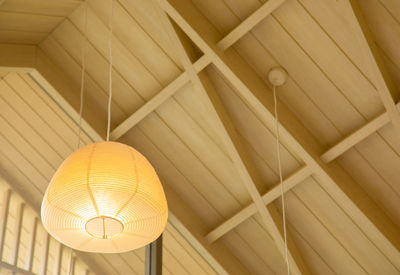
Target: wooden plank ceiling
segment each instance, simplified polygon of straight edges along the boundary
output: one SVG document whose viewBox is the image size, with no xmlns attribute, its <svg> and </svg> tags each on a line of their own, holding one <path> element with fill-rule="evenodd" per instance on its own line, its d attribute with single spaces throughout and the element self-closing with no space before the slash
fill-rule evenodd
<svg viewBox="0 0 400 275">
<path fill-rule="evenodd" d="M 279 191 L 272 94 L 266 76 L 271 67 L 283 66 L 290 78 L 278 91 L 281 124 L 283 177 L 285 182 L 290 262 L 293 274 L 400 274 L 400 173 L 400 115 L 396 107 L 400 94 L 400 2 L 395 0 L 246 0 L 158 0 L 159 7 L 147 0 L 115 0 L 113 28 L 113 67 L 112 138 L 134 146 L 150 160 L 163 180 L 172 216 L 165 234 L 163 271 L 167 274 L 211 274 L 215 273 L 250 274 L 285 274 Z M 32 204 L 39 206 L 44 191 L 55 169 L 75 149 L 83 46 L 86 61 L 83 140 L 85 144 L 105 138 L 108 85 L 108 28 L 111 2 L 107 0 L 69 0 L 51 1 L 5 0 L 0 6 L 0 109 L 0 168 L 12 180 L 11 184 L 29 196 Z M 90 259 L 101 267 L 105 274 L 142 274 L 144 267 L 144 249 L 118 255 L 91 255 Z M 85 27 L 84 12 L 87 7 L 87 23 Z M 164 10 L 174 23 L 170 24 Z M 32 58 L 22 58 L 21 52 Z"/>
</svg>

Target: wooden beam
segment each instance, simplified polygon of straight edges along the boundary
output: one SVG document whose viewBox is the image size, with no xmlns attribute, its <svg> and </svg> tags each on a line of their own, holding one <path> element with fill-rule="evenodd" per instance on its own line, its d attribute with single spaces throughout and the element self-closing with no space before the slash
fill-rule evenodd
<svg viewBox="0 0 400 275">
<path fill-rule="evenodd" d="M 126 133 L 149 114 L 152 112 L 176 92 L 187 83 L 189 79 L 185 71 L 175 79 L 175 80 L 165 87 L 155 96 L 119 125 L 110 133 L 110 137 L 112 140 L 116 140 Z M 239 39 L 249 31 L 263 19 L 266 17 L 281 5 L 286 0 L 269 0 L 227 35 L 221 40 L 218 43 L 222 50 L 225 50 L 234 44 Z M 207 56 L 203 55 L 200 59 L 196 61 L 193 65 L 197 73 L 203 70 L 211 61 Z"/>
<path fill-rule="evenodd" d="M 138 109 L 137 111 L 130 116 L 113 130 L 110 134 L 110 139 L 116 140 L 126 133 L 149 114 L 156 109 L 181 88 L 189 81 L 188 74 L 184 72 L 168 85 L 164 88 L 155 96 Z M 206 56 L 203 56 L 193 64 L 197 72 L 203 70 L 210 62 Z"/>
<path fill-rule="evenodd" d="M 313 171 L 316 178 L 327 193 L 333 198 L 368 237 L 385 255 L 399 255 L 400 247 L 400 230 L 357 183 L 336 163 L 332 163 L 328 166 L 320 158 L 320 152 L 324 149 L 287 107 L 278 101 L 280 113 L 282 141 L 298 156 L 302 158 Z M 273 99 L 268 87 L 265 83 L 243 59 L 234 51 L 227 51 L 223 53 L 214 43 L 215 34 L 209 33 L 214 30 L 208 21 L 191 2 L 180 0 L 160 0 L 163 8 L 168 14 L 200 49 L 205 54 L 209 56 L 216 67 L 233 86 L 239 95 L 262 120 L 268 127 L 273 127 L 274 123 L 273 108 Z M 400 269 L 400 257 L 392 258 L 393 263 Z"/>
<path fill-rule="evenodd" d="M 4 249 L 5 241 L 6 230 L 7 228 L 8 215 L 10 204 L 10 202 L 12 191 L 8 189 L 4 196 L 3 200 L 3 204 L 2 208 L 0 224 L 1 228 L 0 237 L 0 261 L 2 258 Z"/>
<path fill-rule="evenodd" d="M 321 159 L 326 163 L 328 163 L 332 161 L 360 142 L 384 126 L 391 122 L 387 112 L 385 112 L 364 125 L 360 128 L 351 134 L 346 137 L 326 151 L 321 155 Z M 400 103 L 396 105 L 400 108 Z"/>
<path fill-rule="evenodd" d="M 37 216 L 36 218 L 35 216 L 33 225 L 31 238 L 30 245 L 28 253 L 28 258 L 26 264 L 26 268 L 28 271 L 32 271 L 34 255 L 35 251 L 36 240 L 37 230 L 39 222 L 39 220 Z"/>
<path fill-rule="evenodd" d="M 163 185 L 168 201 L 168 205 L 171 210 L 169 213 L 168 219 L 170 223 L 190 244 L 206 261 L 215 270 L 217 274 L 248 274 L 248 270 L 240 263 L 236 257 L 234 257 L 227 247 L 222 244 L 217 242 L 211 245 L 204 240 L 204 234 L 207 232 L 208 228 L 194 213 L 190 208 L 168 184 Z"/>
<path fill-rule="evenodd" d="M 257 213 L 257 209 L 254 202 L 238 212 L 215 228 L 208 233 L 205 237 L 206 241 L 210 243 L 215 241 L 224 235 L 244 221 L 253 215 Z M 303 166 L 298 170 L 288 177 L 283 181 L 284 191 L 285 192 L 289 191 L 312 174 L 312 170 L 307 166 Z M 272 203 L 276 199 L 280 197 L 280 184 L 278 183 L 261 197 L 265 205 Z"/>
<path fill-rule="evenodd" d="M 241 180 L 247 189 L 268 231 L 269 231 L 283 257 L 285 254 L 283 232 L 282 221 L 274 205 L 265 206 L 260 194 L 256 186 L 263 184 L 255 167 L 242 143 L 241 137 L 237 133 L 233 124 L 224 106 L 211 83 L 206 76 L 204 72 L 198 73 L 192 64 L 189 56 L 190 52 L 185 47 L 188 43 L 184 44 L 185 40 L 180 38 L 172 23 L 165 12 L 156 7 L 159 13 L 158 17 L 161 21 L 168 35 L 173 46 L 177 51 L 182 63 L 194 86 L 206 100 L 213 111 L 211 117 L 215 120 L 215 124 L 219 129 L 219 133 L 226 147 L 236 169 L 239 173 Z M 293 274 L 308 274 L 309 272 L 296 246 L 288 235 L 288 252 L 289 260 Z"/>
<path fill-rule="evenodd" d="M 200 75 L 202 83 L 210 101 L 215 110 L 217 116 L 222 124 L 219 128 L 225 145 L 236 169 L 239 173 L 241 180 L 247 189 L 254 203 L 255 207 L 260 215 L 267 229 L 283 257 L 285 256 L 284 241 L 282 219 L 274 205 L 270 204 L 266 206 L 256 186 L 263 184 L 254 164 L 248 154 L 239 135 L 238 134 L 224 106 L 217 93 L 204 75 Z M 292 274 L 308 274 L 310 273 L 294 242 L 288 233 L 287 240 L 289 261 Z"/>
<path fill-rule="evenodd" d="M 341 1 L 344 14 L 348 16 L 350 25 L 353 29 L 353 33 L 357 41 L 366 61 L 372 77 L 375 77 L 374 82 L 376 88 L 390 119 L 392 122 L 398 137 L 400 137 L 400 114 L 397 108 L 393 97 L 397 95 L 398 90 L 392 80 L 376 45 L 373 37 L 367 25 L 356 0 Z"/>
<path fill-rule="evenodd" d="M 261 7 L 254 12 L 236 27 L 217 44 L 220 49 L 224 51 L 233 45 L 237 41 L 252 29 L 265 18 L 284 3 L 285 0 L 270 0 L 265 2 Z"/>
</svg>

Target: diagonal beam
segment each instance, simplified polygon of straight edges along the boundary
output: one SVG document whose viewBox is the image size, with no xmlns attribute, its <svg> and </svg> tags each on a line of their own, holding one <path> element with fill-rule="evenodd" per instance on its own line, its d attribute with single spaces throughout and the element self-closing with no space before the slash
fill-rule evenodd
<svg viewBox="0 0 400 275">
<path fill-rule="evenodd" d="M 233 161 L 234 166 L 239 173 L 241 180 L 247 189 L 254 203 L 256 209 L 261 216 L 262 220 L 283 257 L 285 255 L 283 230 L 282 223 L 282 219 L 274 204 L 269 204 L 266 208 L 264 202 L 256 186 L 260 184 L 263 184 L 256 169 L 244 147 L 242 141 L 235 128 L 218 94 L 213 88 L 211 83 L 207 83 L 208 81 L 202 72 L 200 78 L 206 92 L 219 120 L 220 127 L 220 132 L 229 154 Z M 309 274 L 309 271 L 295 244 L 288 234 L 287 239 L 289 263 L 293 274 Z"/>
<path fill-rule="evenodd" d="M 213 112 L 211 117 L 215 120 L 217 127 L 235 167 L 243 183 L 247 189 L 254 203 L 255 207 L 260 214 L 263 222 L 276 244 L 278 249 L 283 257 L 285 254 L 282 220 L 275 206 L 271 204 L 266 207 L 256 186 L 263 183 L 242 142 L 223 104 L 211 83 L 204 73 L 198 74 L 191 62 L 189 57 L 190 53 L 185 48 L 184 44 L 185 40 L 180 38 L 177 32 L 165 12 L 156 7 L 160 19 L 164 26 L 173 46 L 178 52 L 184 67 L 194 86 L 201 94 L 205 96 L 206 102 L 211 105 Z M 288 255 L 293 274 L 308 274 L 309 272 L 295 245 L 290 236 L 288 236 Z"/>
<path fill-rule="evenodd" d="M 398 136 L 400 138 L 400 114 L 397 108 L 393 97 L 397 95 L 397 90 L 385 66 L 384 61 L 380 55 L 378 48 L 361 12 L 360 8 L 356 0 L 351 0 L 341 2 L 344 13 L 350 18 L 350 24 L 353 29 L 353 33 L 355 36 L 367 62 L 368 67 L 370 71 L 371 76 L 375 77 L 374 85 L 375 84 L 379 95 Z"/>
<path fill-rule="evenodd" d="M 210 242 L 210 243 L 215 241 L 236 227 L 241 223 L 253 215 L 257 213 L 257 209 L 254 202 L 241 210 L 212 230 L 205 236 L 206 241 Z M 290 190 L 310 176 L 312 175 L 312 170 L 308 166 L 304 166 L 298 170 L 288 177 L 283 181 L 284 193 Z M 280 197 L 280 184 L 278 183 L 261 197 L 265 206 L 271 203 L 275 200 Z"/>
<path fill-rule="evenodd" d="M 177 78 L 164 88 L 155 96 L 147 102 L 135 112 L 119 125 L 110 133 L 110 137 L 112 140 L 116 140 L 126 133 L 149 114 L 155 110 L 164 102 L 187 83 L 188 83 L 189 79 L 187 73 L 183 72 L 182 74 L 177 77 Z M 206 56 L 202 56 L 199 60 L 196 61 L 193 65 L 196 71 L 199 72 L 205 68 L 209 64 L 209 60 Z"/>
<path fill-rule="evenodd" d="M 321 159 L 326 163 L 333 161 L 335 159 L 360 142 L 365 139 L 378 130 L 386 125 L 391 122 L 388 114 L 389 113 L 385 112 L 380 115 L 364 125 L 346 137 L 326 151 L 321 155 Z M 398 103 L 396 108 L 400 108 L 400 103 Z"/>
<path fill-rule="evenodd" d="M 189 79 L 186 72 L 183 72 L 172 82 L 161 90 L 160 92 L 114 129 L 110 134 L 111 139 L 116 140 L 126 133 L 149 114 L 156 109 L 189 81 Z M 248 32 L 256 25 L 270 14 L 281 5 L 286 0 L 269 0 L 227 35 L 222 39 L 218 43 L 222 50 L 225 50 L 231 46 Z M 208 57 L 204 55 L 193 64 L 196 72 L 198 73 L 204 69 L 211 61 Z"/>
<path fill-rule="evenodd" d="M 385 255 L 391 256 L 393 263 L 400 268 L 400 257 L 392 257 L 399 254 L 400 248 L 400 230 L 355 181 L 336 163 L 332 163 L 328 166 L 320 158 L 321 146 L 317 141 L 287 108 L 284 104 L 279 103 L 281 122 L 281 133 L 284 142 L 311 167 L 322 187 L 342 208 Z M 207 20 L 191 2 L 179 0 L 160 0 L 163 8 L 197 46 L 207 55 L 211 58 L 214 65 L 236 89 L 238 93 L 247 103 L 255 113 L 259 115 L 263 122 L 271 128 L 274 124 L 272 93 L 266 93 L 269 89 L 262 79 L 260 79 L 251 67 L 234 51 L 228 51 L 224 54 L 213 42 L 216 34 L 211 34 L 213 28 Z"/>
<path fill-rule="evenodd" d="M 284 3 L 285 0 L 270 0 L 265 3 L 258 9 L 254 12 L 241 23 L 236 27 L 217 44 L 221 50 L 225 50 L 232 46 L 232 45 L 252 29 L 265 18 Z"/>
</svg>

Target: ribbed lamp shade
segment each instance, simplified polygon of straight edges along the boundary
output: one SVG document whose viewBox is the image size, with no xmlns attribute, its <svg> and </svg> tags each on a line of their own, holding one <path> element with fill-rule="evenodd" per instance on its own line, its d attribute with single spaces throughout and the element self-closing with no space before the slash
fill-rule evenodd
<svg viewBox="0 0 400 275">
<path fill-rule="evenodd" d="M 53 177 L 47 189 L 42 203 L 41 214 L 43 223 L 48 232 L 57 240 L 73 249 L 91 252 L 112 253 L 119 253 L 142 247 L 158 238 L 166 226 L 168 211 L 167 203 L 162 186 L 154 169 L 144 156 L 130 146 L 115 142 L 98 142 L 84 147 L 75 152 L 64 161 Z"/>
</svg>

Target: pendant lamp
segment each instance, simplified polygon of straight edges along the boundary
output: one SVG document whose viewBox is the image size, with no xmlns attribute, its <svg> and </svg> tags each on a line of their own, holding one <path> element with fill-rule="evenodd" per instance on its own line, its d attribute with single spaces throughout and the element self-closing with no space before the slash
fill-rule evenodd
<svg viewBox="0 0 400 275">
<path fill-rule="evenodd" d="M 72 154 L 63 162 L 54 175 L 45 193 L 42 203 L 41 216 L 44 227 L 56 240 L 73 249 L 89 252 L 112 253 L 121 253 L 142 247 L 156 240 L 161 234 L 165 228 L 168 216 L 168 207 L 162 186 L 156 172 L 146 158 L 132 147 L 121 143 L 109 141 L 112 92 L 112 26 L 113 0 L 112 4 L 110 22 L 110 57 L 107 141 L 94 143 L 81 148 Z M 81 98 L 78 141 L 78 148 L 80 144 L 81 120 L 82 114 L 85 67 L 84 50 L 83 46 L 82 59 Z M 85 3 L 85 31 L 87 13 Z"/>
<path fill-rule="evenodd" d="M 113 142 L 98 142 L 86 146 L 75 152 L 65 160 L 53 177 L 46 191 L 43 201 L 41 211 L 42 220 L 45 228 L 54 238 L 73 249 L 91 252 L 112 253 L 120 253 L 141 247 L 157 239 L 163 231 L 166 225 L 168 214 L 167 203 L 162 186 L 154 169 L 144 156 L 131 147 L 121 143 Z"/>
</svg>

